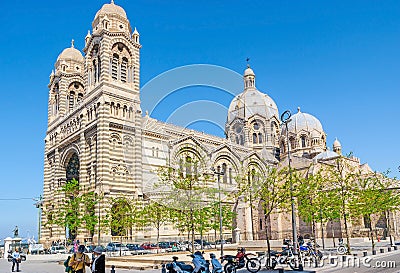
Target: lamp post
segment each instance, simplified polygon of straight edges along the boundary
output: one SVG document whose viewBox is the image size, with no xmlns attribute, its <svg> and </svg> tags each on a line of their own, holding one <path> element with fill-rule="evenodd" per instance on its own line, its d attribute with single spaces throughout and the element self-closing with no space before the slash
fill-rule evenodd
<svg viewBox="0 0 400 273">
<path fill-rule="evenodd" d="M 100 241 L 101 227 L 101 194 L 103 194 L 103 185 L 100 177 L 99 180 L 96 186 L 98 186 L 98 188 L 96 188 L 97 199 L 98 203 L 98 245 L 100 245 L 101 239 Z"/>
<path fill-rule="evenodd" d="M 288 131 L 288 124 L 291 120 L 291 114 L 290 110 L 286 110 L 286 111 L 282 113 L 281 118 L 280 116 L 282 123 L 286 126 L 287 151 L 288 158 L 289 178 L 290 185 L 291 207 L 292 229 L 293 245 L 294 251 L 293 255 L 297 256 L 296 263 L 296 268 L 298 264 L 298 266 L 299 270 L 303 270 L 303 267 L 300 260 L 300 256 L 298 250 L 298 243 L 297 232 L 296 221 L 295 200 L 293 194 L 292 172 L 291 168 L 290 147 Z"/>
<path fill-rule="evenodd" d="M 40 242 L 41 226 L 41 219 L 43 203 L 43 199 L 41 195 L 40 195 L 38 199 L 34 199 L 32 200 L 36 201 L 34 204 L 38 210 L 38 239 L 38 243 Z"/>
<path fill-rule="evenodd" d="M 221 175 L 224 175 L 224 171 L 221 171 L 221 170 L 220 166 L 218 166 L 216 171 L 213 166 L 212 170 L 217 176 L 218 188 L 218 192 L 219 210 L 219 223 L 220 241 L 221 246 L 220 248 L 221 254 L 221 258 L 223 255 L 223 245 L 222 226 L 222 214 L 221 197 L 220 178 Z"/>
</svg>

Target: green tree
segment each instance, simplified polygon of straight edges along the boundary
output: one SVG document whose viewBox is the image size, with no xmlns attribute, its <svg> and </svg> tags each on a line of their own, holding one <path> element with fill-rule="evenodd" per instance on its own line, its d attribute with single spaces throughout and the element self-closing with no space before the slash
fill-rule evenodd
<svg viewBox="0 0 400 273">
<path fill-rule="evenodd" d="M 162 226 L 163 226 L 171 220 L 171 209 L 163 205 L 158 202 L 150 200 L 149 199 L 146 203 L 145 201 L 143 208 L 140 212 L 144 217 L 141 219 L 145 218 L 148 224 L 149 224 L 154 227 L 157 231 L 157 245 L 159 244 L 160 230 Z M 157 251 L 158 253 L 158 249 L 157 247 Z"/>
<path fill-rule="evenodd" d="M 325 177 L 326 169 L 322 164 L 314 165 L 313 163 L 305 174 L 299 172 L 295 175 L 296 183 L 296 196 L 298 200 L 298 206 L 299 216 L 307 223 L 312 223 L 312 232 L 315 238 L 317 238 L 316 231 L 316 223 L 319 222 L 323 228 L 323 224 L 330 220 L 332 220 L 340 218 L 339 207 L 339 203 L 333 201 L 337 200 L 334 193 L 330 188 L 330 181 Z M 324 245 L 323 229 L 322 231 L 322 241 Z"/>
<path fill-rule="evenodd" d="M 264 213 L 266 242 L 269 256 L 271 249 L 270 243 L 271 235 L 269 232 L 270 228 L 269 221 L 271 214 L 275 212 L 285 212 L 290 206 L 289 174 L 287 168 L 279 169 L 271 167 L 268 167 L 264 173 L 260 172 L 252 172 L 252 183 L 247 185 L 245 192 L 247 192 L 246 196 L 252 196 L 255 200 L 259 200 L 261 204 Z M 268 264 L 271 259 L 267 259 Z"/>
<path fill-rule="evenodd" d="M 358 187 L 355 190 L 355 195 L 350 206 L 351 213 L 355 216 L 361 216 L 368 222 L 369 232 L 373 251 L 375 247 L 374 235 L 373 232 L 375 228 L 375 223 L 372 219 L 372 215 L 380 216 L 386 214 L 386 212 L 397 209 L 399 205 L 399 197 L 397 191 L 389 190 L 391 184 L 389 179 L 382 174 L 374 173 L 370 173 L 360 176 Z"/>
</svg>

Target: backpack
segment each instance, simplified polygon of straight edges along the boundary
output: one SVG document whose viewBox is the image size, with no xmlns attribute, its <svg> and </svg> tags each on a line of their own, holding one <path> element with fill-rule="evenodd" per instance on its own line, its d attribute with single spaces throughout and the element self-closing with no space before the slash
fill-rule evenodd
<svg viewBox="0 0 400 273">
<path fill-rule="evenodd" d="M 66 272 L 72 272 L 72 268 L 73 267 L 69 266 L 69 263 L 71 256 L 67 256 L 69 257 L 64 261 L 65 271 Z"/>
</svg>

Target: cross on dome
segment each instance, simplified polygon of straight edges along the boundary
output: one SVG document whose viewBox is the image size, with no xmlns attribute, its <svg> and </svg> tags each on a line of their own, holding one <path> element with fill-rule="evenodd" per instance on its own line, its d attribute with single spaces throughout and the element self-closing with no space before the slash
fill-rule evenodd
<svg viewBox="0 0 400 273">
<path fill-rule="evenodd" d="M 72 39 L 71 42 L 71 48 L 74 48 L 74 39 Z"/>
</svg>

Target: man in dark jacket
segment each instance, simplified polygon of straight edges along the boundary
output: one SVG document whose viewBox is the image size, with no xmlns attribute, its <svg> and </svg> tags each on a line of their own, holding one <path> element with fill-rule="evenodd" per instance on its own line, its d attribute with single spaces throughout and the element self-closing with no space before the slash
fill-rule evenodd
<svg viewBox="0 0 400 273">
<path fill-rule="evenodd" d="M 99 246 L 98 246 L 93 250 L 94 258 L 94 259 L 92 263 L 91 269 L 93 273 L 105 273 L 105 256 L 106 255 L 102 254 L 103 249 Z"/>
</svg>

